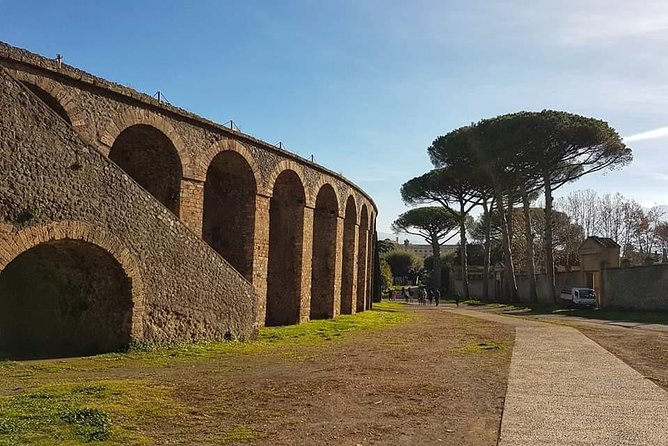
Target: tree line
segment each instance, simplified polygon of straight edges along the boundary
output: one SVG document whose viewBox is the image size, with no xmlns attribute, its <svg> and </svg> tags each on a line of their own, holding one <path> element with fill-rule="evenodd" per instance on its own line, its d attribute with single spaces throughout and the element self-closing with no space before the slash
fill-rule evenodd
<svg viewBox="0 0 668 446">
<path fill-rule="evenodd" d="M 622 141 L 617 132 L 605 121 L 560 111 L 544 110 L 540 112 L 519 112 L 482 120 L 454 130 L 435 139 L 427 150 L 433 167 L 427 172 L 404 183 L 401 188 L 402 199 L 407 205 L 435 204 L 447 214 L 447 224 L 458 228 L 464 300 L 469 299 L 467 237 L 467 226 L 471 226 L 471 212 L 477 208 L 482 210 L 480 234 L 484 248 L 483 275 L 489 277 L 491 248 L 495 239 L 500 242 L 504 268 L 503 293 L 516 301 L 518 297 L 517 284 L 515 276 L 516 262 L 512 250 L 523 250 L 524 266 L 529 275 L 531 300 L 536 301 L 536 251 L 540 251 L 552 293 L 555 299 L 555 221 L 560 218 L 554 207 L 553 193 L 560 187 L 592 172 L 619 168 L 631 162 L 633 153 Z M 405 226 L 402 222 L 417 209 L 412 209 L 395 220 L 395 229 L 420 228 L 432 247 L 434 260 L 440 257 L 434 233 L 419 220 Z M 544 198 L 544 205 L 540 214 L 530 205 L 541 193 Z M 539 220 L 541 227 L 541 245 L 539 250 L 535 243 L 536 224 Z M 520 232 L 527 242 L 521 247 L 512 243 Z M 483 280 L 483 296 L 489 298 L 488 280 Z M 521 208 L 522 220 L 516 218 L 517 206 Z M 440 278 L 439 267 L 434 263 L 435 276 Z"/>
<path fill-rule="evenodd" d="M 664 263 L 668 262 L 667 256 L 668 246 L 668 224 L 665 220 L 666 213 L 664 208 L 656 206 L 645 210 L 637 201 L 624 197 L 621 193 L 600 195 L 594 191 L 589 189 L 573 192 L 555 202 L 555 207 L 570 216 L 572 222 L 581 227 L 584 237 L 593 236 L 606 237 L 615 240 L 621 247 L 620 253 L 622 258 L 622 262 L 628 265 L 636 265 L 660 262 Z"/>
</svg>

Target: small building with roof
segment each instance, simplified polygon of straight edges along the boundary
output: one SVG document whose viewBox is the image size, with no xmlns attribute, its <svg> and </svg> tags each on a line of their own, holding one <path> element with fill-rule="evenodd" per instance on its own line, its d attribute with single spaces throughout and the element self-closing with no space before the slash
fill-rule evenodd
<svg viewBox="0 0 668 446">
<path fill-rule="evenodd" d="M 578 250 L 580 261 L 581 270 L 587 272 L 596 272 L 606 268 L 616 268 L 620 266 L 620 245 L 616 243 L 613 239 L 604 237 L 590 236 L 582 244 Z"/>
<path fill-rule="evenodd" d="M 578 249 L 578 253 L 580 258 L 580 264 L 584 286 L 589 287 L 594 289 L 598 298 L 598 305 L 602 306 L 602 291 L 601 275 L 603 270 L 611 268 L 619 268 L 620 264 L 620 245 L 610 238 L 593 236 L 589 236 Z"/>
</svg>

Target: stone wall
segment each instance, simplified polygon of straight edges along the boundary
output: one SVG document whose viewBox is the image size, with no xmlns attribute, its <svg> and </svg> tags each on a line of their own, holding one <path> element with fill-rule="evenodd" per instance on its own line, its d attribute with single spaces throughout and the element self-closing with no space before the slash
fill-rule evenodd
<svg viewBox="0 0 668 446">
<path fill-rule="evenodd" d="M 604 269 L 600 274 L 600 289 L 597 289 L 600 308 L 616 308 L 655 311 L 668 311 L 668 264 L 655 265 L 621 268 Z M 591 287 L 587 280 L 586 273 L 576 271 L 572 272 L 560 272 L 556 274 L 556 292 L 559 293 L 563 287 Z M 553 301 L 549 295 L 549 290 L 546 275 L 540 273 L 537 277 L 537 286 L 538 302 L 552 305 Z M 517 279 L 520 302 L 530 303 L 528 276 L 518 275 Z M 507 301 L 502 298 L 500 281 L 489 279 L 490 301 Z M 471 298 L 482 299 L 482 279 L 471 279 L 469 285 Z M 462 293 L 462 280 L 454 280 L 454 285 L 456 292 Z"/>
<path fill-rule="evenodd" d="M 16 258 L 23 258 L 19 271 L 32 261 L 21 256 L 37 247 L 46 246 L 60 240 L 88 260 L 98 258 L 86 255 L 93 245 L 98 251 L 107 253 L 110 263 L 121 267 L 130 284 L 132 304 L 128 322 L 130 339 L 148 341 L 219 339 L 229 336 L 244 338 L 252 336 L 256 327 L 257 298 L 251 285 L 201 239 L 196 236 L 166 208 L 111 161 L 83 142 L 67 123 L 50 110 L 34 95 L 0 68 L 0 238 L 0 276 L 4 282 L 3 294 L 17 287 L 10 265 Z M 103 281 L 115 281 L 118 273 L 109 274 L 110 267 L 93 271 L 77 269 L 76 274 L 96 277 L 101 289 Z M 96 301 L 90 301 L 78 309 L 70 308 L 66 311 L 90 311 Z M 68 272 L 47 265 L 45 271 L 70 276 Z M 44 259 L 57 258 L 34 255 L 36 267 Z M 85 242 L 85 248 L 70 244 L 74 240 Z M 53 278 L 46 276 L 41 279 L 47 282 Z"/>
<path fill-rule="evenodd" d="M 182 221 L 192 232 L 208 241 L 218 253 L 234 265 L 253 285 L 258 295 L 257 322 L 263 325 L 266 314 L 271 246 L 282 246 L 280 241 L 271 241 L 270 203 L 278 177 L 288 172 L 295 176 L 303 192 L 300 246 L 301 255 L 287 261 L 299 269 L 299 283 L 293 283 L 290 293 L 298 295 L 299 321 L 309 320 L 312 277 L 313 239 L 323 236 L 336 240 L 334 260 L 323 270 L 334 272 L 333 287 L 328 285 L 328 300 L 335 304 L 328 314 L 338 314 L 341 304 L 342 282 L 346 277 L 346 311 L 362 311 L 369 307 L 371 290 L 372 250 L 377 209 L 370 197 L 346 178 L 319 165 L 253 137 L 220 125 L 125 87 L 91 75 L 73 67 L 0 43 L 0 66 L 32 90 L 88 144 L 123 168 L 130 176 Z M 316 200 L 323 187 L 331 187 L 336 197 L 336 225 L 328 225 L 327 234 L 314 233 Z M 349 201 L 355 206 L 354 229 L 349 228 L 347 238 L 343 236 L 343 220 Z M 243 197 L 243 204 L 231 215 L 220 211 L 219 206 L 237 202 L 233 196 Z M 224 181 L 222 177 L 232 171 L 244 172 L 242 181 Z M 349 253 L 345 273 L 343 267 L 344 238 Z M 219 156 L 232 151 L 237 157 Z M 351 294 L 355 302 L 349 303 Z"/>
<path fill-rule="evenodd" d="M 625 308 L 652 311 L 668 311 L 668 264 L 609 269 L 604 269 L 601 273 L 601 307 Z"/>
<path fill-rule="evenodd" d="M 559 293 L 562 288 L 567 287 L 582 286 L 582 273 L 577 272 L 561 272 L 557 273 L 555 278 L 556 284 L 556 292 Z M 550 294 L 550 290 L 546 274 L 538 274 L 536 278 L 537 286 L 537 295 L 539 303 L 551 304 L 555 302 Z M 520 302 L 526 303 L 530 303 L 530 287 L 528 275 L 517 274 L 516 278 L 518 289 L 518 295 Z M 489 292 L 491 301 L 504 301 L 500 279 L 489 279 Z M 470 279 L 469 284 L 469 291 L 472 298 L 482 300 L 483 292 L 483 286 L 482 279 Z M 454 281 L 454 290 L 462 295 L 462 281 L 450 279 Z"/>
</svg>

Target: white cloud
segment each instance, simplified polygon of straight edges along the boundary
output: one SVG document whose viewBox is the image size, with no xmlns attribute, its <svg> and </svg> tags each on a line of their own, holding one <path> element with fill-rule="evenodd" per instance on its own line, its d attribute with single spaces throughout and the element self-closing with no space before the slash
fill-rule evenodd
<svg viewBox="0 0 668 446">
<path fill-rule="evenodd" d="M 623 138 L 625 143 L 632 142 L 664 138 L 668 138 L 668 126 L 662 127 L 648 131 L 635 134 Z"/>
<path fill-rule="evenodd" d="M 564 19 L 562 25 L 557 24 L 559 42 L 569 46 L 576 46 L 618 42 L 620 40 L 635 37 L 640 37 L 662 41 L 668 39 L 668 4 L 661 0 L 644 0 L 637 2 L 629 2 L 625 0 L 610 1 L 606 0 L 579 4 L 572 7 L 569 12 L 560 14 Z"/>
</svg>

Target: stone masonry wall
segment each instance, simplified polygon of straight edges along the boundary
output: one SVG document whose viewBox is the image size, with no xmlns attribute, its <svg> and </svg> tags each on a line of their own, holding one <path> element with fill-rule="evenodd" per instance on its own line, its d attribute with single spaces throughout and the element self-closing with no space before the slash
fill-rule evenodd
<svg viewBox="0 0 668 446">
<path fill-rule="evenodd" d="M 83 239 L 102 247 L 115 256 L 130 278 L 134 289 L 133 339 L 157 341 L 176 340 L 221 339 L 227 335 L 245 338 L 253 335 L 256 325 L 257 298 L 251 285 L 205 243 L 111 161 L 84 143 L 72 129 L 24 87 L 0 68 L 0 271 L 22 252 L 45 241 L 60 239 Z"/>
<path fill-rule="evenodd" d="M 603 307 L 630 308 L 649 311 L 668 311 L 668 265 L 663 264 L 622 268 L 603 269 L 602 273 L 601 288 L 601 303 Z"/>
<path fill-rule="evenodd" d="M 281 171 L 276 171 L 288 160 L 298 165 L 307 194 L 307 204 L 313 207 L 318 191 L 324 180 L 333 183 L 340 203 L 345 203 L 348 196 L 354 196 L 358 210 L 364 204 L 375 210 L 375 205 L 365 193 L 348 180 L 338 174 L 289 152 L 245 134 L 222 126 L 181 109 L 163 103 L 131 89 L 93 76 L 75 68 L 65 65 L 60 68 L 53 61 L 0 42 L 0 65 L 5 67 L 14 77 L 23 82 L 37 86 L 57 99 L 63 107 L 77 132 L 85 141 L 107 155 L 119 133 L 131 125 L 143 124 L 155 127 L 171 139 L 181 159 L 184 178 L 203 182 L 210 162 L 217 153 L 230 147 L 222 147 L 221 142 L 230 141 L 241 146 L 241 151 L 252 159 L 251 166 L 262 180 L 258 191 L 270 194 L 273 181 Z"/>
<path fill-rule="evenodd" d="M 371 280 L 370 241 L 375 231 L 376 206 L 368 195 L 344 177 L 321 166 L 258 139 L 207 120 L 182 109 L 166 104 L 126 87 L 99 78 L 67 65 L 60 66 L 54 61 L 0 42 L 0 67 L 5 67 L 12 76 L 34 90 L 44 92 L 41 97 L 69 121 L 80 138 L 102 154 L 108 156 L 113 146 L 128 129 L 151 128 L 165 135 L 178 156 L 182 173 L 178 205 L 170 206 L 177 210 L 177 217 L 196 235 L 202 237 L 205 187 L 208 171 L 214 158 L 223 151 L 234 151 L 244 159 L 254 176 L 256 185 L 254 225 L 253 246 L 252 270 L 243 272 L 250 279 L 258 294 L 257 323 L 263 325 L 266 311 L 269 252 L 269 202 L 274 192 L 275 181 L 283 171 L 292 171 L 298 177 L 304 190 L 306 211 L 304 215 L 303 236 L 302 277 L 299 321 L 309 320 L 313 226 L 312 214 L 318 194 L 324 185 L 331 185 L 337 196 L 338 218 L 345 218 L 345 205 L 351 198 L 356 208 L 355 272 L 355 301 L 352 311 L 363 311 L 371 286 L 364 283 Z M 334 302 L 341 302 L 343 235 L 337 235 Z M 235 255 L 222 255 L 233 260 Z M 57 104 L 47 101 L 51 96 Z M 338 313 L 340 304 L 334 310 L 334 314 Z M 247 212 L 253 212 L 249 204 Z"/>
</svg>

